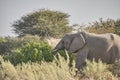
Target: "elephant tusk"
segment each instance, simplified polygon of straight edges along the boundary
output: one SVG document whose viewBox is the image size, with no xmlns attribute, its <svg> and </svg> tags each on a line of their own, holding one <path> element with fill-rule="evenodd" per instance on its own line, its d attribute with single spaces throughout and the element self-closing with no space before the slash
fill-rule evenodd
<svg viewBox="0 0 120 80">
<path fill-rule="evenodd" d="M 53 52 L 56 52 L 57 50 L 58 49 L 54 49 Z"/>
<path fill-rule="evenodd" d="M 55 51 L 54 49 L 52 53 L 54 54 L 52 55 L 56 55 L 56 54 L 58 50 L 59 49 L 55 49 Z"/>
</svg>

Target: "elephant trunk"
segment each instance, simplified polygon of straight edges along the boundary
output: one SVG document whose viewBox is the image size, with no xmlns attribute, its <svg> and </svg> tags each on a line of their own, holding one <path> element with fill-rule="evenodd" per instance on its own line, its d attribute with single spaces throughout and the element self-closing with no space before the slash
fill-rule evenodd
<svg viewBox="0 0 120 80">
<path fill-rule="evenodd" d="M 59 50 L 63 49 L 62 41 L 60 41 L 56 46 L 53 51 L 52 53 L 54 54 L 52 55 L 56 55 Z"/>
</svg>

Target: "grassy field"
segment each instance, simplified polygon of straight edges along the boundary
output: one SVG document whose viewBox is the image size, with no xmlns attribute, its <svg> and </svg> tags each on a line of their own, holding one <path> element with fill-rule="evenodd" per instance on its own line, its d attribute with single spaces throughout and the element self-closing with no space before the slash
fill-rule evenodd
<svg viewBox="0 0 120 80">
<path fill-rule="evenodd" d="M 112 65 L 107 65 L 103 63 L 100 60 L 97 64 L 95 61 L 89 62 L 91 61 L 87 61 L 87 66 L 82 70 L 76 74 L 75 69 L 74 63 L 75 64 L 73 61 L 73 66 L 71 67 L 67 66 L 69 65 L 69 59 L 66 60 L 60 56 L 59 55 L 59 59 L 60 60 L 56 59 L 52 62 L 47 62 L 43 61 L 40 63 L 33 63 L 31 62 L 19 64 L 16 66 L 12 65 L 9 61 L 4 61 L 2 57 L 0 57 L 0 80 L 120 80 L 120 61 L 119 61 Z"/>
</svg>

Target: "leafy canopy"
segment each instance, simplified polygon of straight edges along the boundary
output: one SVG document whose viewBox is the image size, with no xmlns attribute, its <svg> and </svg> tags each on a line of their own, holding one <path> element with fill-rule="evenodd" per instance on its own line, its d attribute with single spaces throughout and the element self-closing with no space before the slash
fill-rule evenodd
<svg viewBox="0 0 120 80">
<path fill-rule="evenodd" d="M 120 19 L 115 20 L 111 19 L 104 20 L 101 18 L 100 17 L 99 21 L 94 22 L 89 25 L 86 29 L 87 29 L 87 31 L 95 33 L 115 33 L 120 35 Z"/>
<path fill-rule="evenodd" d="M 53 37 L 58 38 L 67 33 L 71 32 L 72 30 L 70 26 L 69 25 L 69 20 L 68 22 L 69 15 L 65 13 L 57 11 L 54 11 L 42 9 L 41 10 L 33 12 L 33 13 L 23 16 L 20 20 L 15 21 L 13 25 L 12 24 L 13 30 L 14 32 L 20 36 L 25 36 L 26 34 L 37 35 L 43 38 L 48 37 Z"/>
</svg>

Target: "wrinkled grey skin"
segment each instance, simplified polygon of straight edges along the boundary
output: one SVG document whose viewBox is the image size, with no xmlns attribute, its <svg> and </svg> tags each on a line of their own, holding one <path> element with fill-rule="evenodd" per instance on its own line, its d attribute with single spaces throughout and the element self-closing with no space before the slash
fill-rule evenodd
<svg viewBox="0 0 120 80">
<path fill-rule="evenodd" d="M 68 34 L 64 36 L 61 40 L 56 46 L 54 49 L 53 53 L 54 55 L 56 54 L 58 50 L 62 50 L 65 49 L 70 53 L 77 53 L 76 64 L 77 65 L 75 65 L 77 69 L 80 69 L 85 63 L 85 61 L 86 59 L 91 60 L 94 58 L 97 62 L 100 58 L 103 62 L 108 63 L 114 63 L 116 59 L 120 59 L 120 37 L 118 35 L 110 33 L 101 34 L 97 34 L 85 32 L 81 32 L 73 34 Z"/>
</svg>

